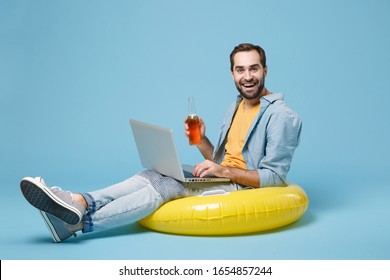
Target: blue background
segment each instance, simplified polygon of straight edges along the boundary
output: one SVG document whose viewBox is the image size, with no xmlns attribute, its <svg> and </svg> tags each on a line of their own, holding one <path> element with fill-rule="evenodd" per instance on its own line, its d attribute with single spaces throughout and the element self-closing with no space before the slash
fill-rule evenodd
<svg viewBox="0 0 390 280">
<path fill-rule="evenodd" d="M 284 0 L 205 1 L 153 0 L 116 1 L 0 0 L 0 198 L 1 227 L 0 234 L 0 259 L 390 259 L 390 190 L 387 178 L 390 170 L 389 96 L 390 5 L 388 1 Z M 261 45 L 266 50 L 269 70 L 265 85 L 271 90 L 285 93 L 286 100 L 302 117 L 304 124 L 301 144 L 296 153 L 288 179 L 303 186 L 312 202 L 304 217 L 292 225 L 277 230 L 246 236 L 224 237 L 197 237 L 168 235 L 149 231 L 136 224 L 70 239 L 60 244 L 53 244 L 38 213 L 23 198 L 19 189 L 19 180 L 26 176 L 43 176 L 49 185 L 57 185 L 73 191 L 91 191 L 117 182 L 142 170 L 128 123 L 129 117 L 173 128 L 181 160 L 192 164 L 202 160 L 196 148 L 189 147 L 183 133 L 183 121 L 187 112 L 187 96 L 195 96 L 198 114 L 205 120 L 209 137 L 215 140 L 224 112 L 237 94 L 230 75 L 228 57 L 233 47 L 242 42 L 250 42 Z"/>
</svg>

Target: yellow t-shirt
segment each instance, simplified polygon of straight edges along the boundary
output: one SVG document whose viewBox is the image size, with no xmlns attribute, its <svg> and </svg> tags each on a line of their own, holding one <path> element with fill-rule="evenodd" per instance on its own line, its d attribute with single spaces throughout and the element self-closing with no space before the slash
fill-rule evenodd
<svg viewBox="0 0 390 280">
<path fill-rule="evenodd" d="M 248 109 L 244 109 L 244 101 L 241 101 L 235 115 L 230 128 L 227 138 L 227 142 L 225 146 L 225 155 L 221 165 L 226 166 L 239 168 L 243 169 L 247 169 L 245 161 L 242 154 L 242 151 L 249 128 L 251 126 L 252 122 L 258 113 L 260 108 L 260 103 L 256 106 L 252 107 Z"/>
</svg>

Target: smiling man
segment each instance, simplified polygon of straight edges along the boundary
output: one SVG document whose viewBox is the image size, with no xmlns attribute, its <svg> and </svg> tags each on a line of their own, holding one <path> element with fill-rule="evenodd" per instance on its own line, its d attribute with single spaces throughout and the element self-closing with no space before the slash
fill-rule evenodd
<svg viewBox="0 0 390 280">
<path fill-rule="evenodd" d="M 203 133 L 201 144 L 197 146 L 207 160 L 195 166 L 194 174 L 201 177 L 210 174 L 222 177 L 227 177 L 237 184 L 252 187 L 283 185 L 289 169 L 294 152 L 299 143 L 302 123 L 300 117 L 288 107 L 284 100 L 283 94 L 270 92 L 265 86 L 265 78 L 267 74 L 266 56 L 264 50 L 259 46 L 248 44 L 241 44 L 236 46 L 230 55 L 231 74 L 237 89 L 240 94 L 235 102 L 228 111 L 221 128 L 216 148 L 211 143 Z M 201 127 L 205 122 L 201 121 Z M 200 130 L 204 132 L 204 127 Z"/>
<path fill-rule="evenodd" d="M 105 230 L 134 222 L 151 214 L 163 204 L 176 198 L 199 194 L 199 191 L 220 190 L 231 191 L 268 186 L 284 185 L 294 152 L 299 143 L 301 128 L 301 121 L 298 115 L 287 106 L 281 93 L 272 93 L 264 86 L 267 73 L 266 57 L 262 48 L 251 44 L 239 44 L 230 54 L 231 74 L 239 94 L 236 100 L 228 110 L 221 127 L 215 147 L 205 135 L 206 127 L 202 119 L 199 119 L 201 130 L 201 141 L 198 148 L 206 160 L 195 166 L 194 175 L 200 177 L 212 174 L 216 176 L 229 178 L 230 182 L 220 183 L 209 183 L 196 186 L 181 182 L 152 170 L 143 171 L 123 181 L 99 190 L 83 193 L 72 193 L 55 187 L 49 188 L 41 177 L 22 179 L 20 186 L 23 194 L 30 203 L 39 210 L 55 242 L 60 242 L 74 235 L 78 231 L 85 233 Z M 185 122 L 185 134 L 189 135 L 187 124 Z"/>
</svg>

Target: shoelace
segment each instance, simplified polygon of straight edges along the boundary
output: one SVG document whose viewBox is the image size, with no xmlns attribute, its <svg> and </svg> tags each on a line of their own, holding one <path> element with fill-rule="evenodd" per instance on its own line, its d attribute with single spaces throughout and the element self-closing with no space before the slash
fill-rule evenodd
<svg viewBox="0 0 390 280">
<path fill-rule="evenodd" d="M 65 191 L 61 189 L 63 188 L 56 186 L 52 186 L 54 187 L 49 188 L 55 190 L 63 191 L 67 193 L 71 196 L 72 202 L 74 202 L 74 197 L 72 192 L 68 191 Z"/>
</svg>

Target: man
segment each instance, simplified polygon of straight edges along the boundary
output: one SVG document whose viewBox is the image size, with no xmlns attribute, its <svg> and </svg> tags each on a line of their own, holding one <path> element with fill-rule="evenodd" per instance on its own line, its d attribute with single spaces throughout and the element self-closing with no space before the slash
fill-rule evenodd
<svg viewBox="0 0 390 280">
<path fill-rule="evenodd" d="M 231 74 L 239 94 L 236 101 L 228 110 L 221 127 L 217 143 L 215 148 L 205 135 L 206 127 L 202 119 L 200 121 L 202 142 L 197 146 L 206 160 L 194 166 L 194 176 L 203 177 L 211 173 L 219 177 L 226 177 L 232 180 L 228 183 L 206 183 L 201 190 L 220 189 L 230 191 L 267 186 L 284 185 L 294 152 L 299 143 L 301 128 L 301 121 L 298 115 L 288 107 L 280 93 L 271 93 L 265 86 L 265 78 L 267 74 L 266 55 L 261 47 L 250 44 L 239 44 L 230 54 Z M 61 242 L 81 230 L 85 233 L 104 230 L 139 220 L 155 211 L 164 203 L 177 198 L 192 195 L 196 193 L 190 186 L 160 174 L 152 170 L 146 170 L 122 182 L 97 191 L 77 194 L 63 191 L 58 188 L 48 188 L 42 178 L 24 178 L 20 185 L 24 196 L 32 205 L 39 209 L 55 242 Z M 189 136 L 188 127 L 185 120 L 185 134 Z"/>
</svg>

